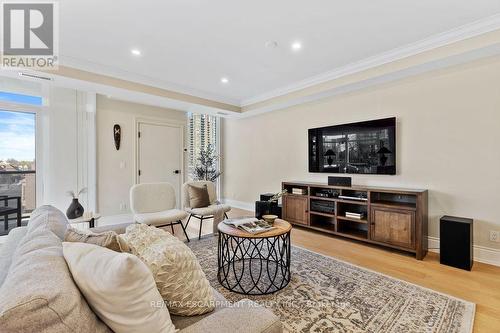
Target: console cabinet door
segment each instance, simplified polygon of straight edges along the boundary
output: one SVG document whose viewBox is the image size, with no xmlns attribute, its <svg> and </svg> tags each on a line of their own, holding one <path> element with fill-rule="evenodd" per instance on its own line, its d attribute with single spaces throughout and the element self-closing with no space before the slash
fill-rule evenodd
<svg viewBox="0 0 500 333">
<path fill-rule="evenodd" d="M 308 200 L 306 196 L 303 197 L 295 195 L 285 195 L 283 198 L 283 209 L 284 211 L 283 218 L 288 221 L 292 223 L 296 223 L 301 224 L 308 225 Z"/>
<path fill-rule="evenodd" d="M 371 213 L 371 239 L 379 242 L 410 249 L 415 249 L 415 211 L 381 208 L 372 208 Z"/>
</svg>

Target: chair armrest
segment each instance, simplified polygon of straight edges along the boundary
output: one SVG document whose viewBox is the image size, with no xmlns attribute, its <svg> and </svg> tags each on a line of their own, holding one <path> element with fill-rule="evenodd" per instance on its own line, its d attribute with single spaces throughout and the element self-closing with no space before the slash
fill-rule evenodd
<svg viewBox="0 0 500 333">
<path fill-rule="evenodd" d="M 244 299 L 234 304 L 230 307 L 222 309 L 183 329 L 178 333 L 201 333 L 205 332 L 232 333 L 236 332 L 241 333 L 283 333 L 282 325 L 278 318 L 269 310 L 249 300 Z"/>
</svg>

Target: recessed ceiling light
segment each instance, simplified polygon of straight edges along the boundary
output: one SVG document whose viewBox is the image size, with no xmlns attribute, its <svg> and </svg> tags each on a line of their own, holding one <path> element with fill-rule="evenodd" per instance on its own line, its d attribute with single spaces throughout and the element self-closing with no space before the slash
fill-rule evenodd
<svg viewBox="0 0 500 333">
<path fill-rule="evenodd" d="M 227 77 L 223 77 L 220 79 L 221 83 L 226 84 L 230 81 L 229 80 Z"/>
<path fill-rule="evenodd" d="M 300 42 L 296 41 L 297 42 L 293 42 L 291 46 L 292 50 L 297 51 L 301 49 L 302 48 L 302 44 Z"/>
<path fill-rule="evenodd" d="M 132 48 L 131 53 L 136 56 L 140 56 L 142 54 L 140 50 L 138 49 L 133 49 Z"/>
</svg>

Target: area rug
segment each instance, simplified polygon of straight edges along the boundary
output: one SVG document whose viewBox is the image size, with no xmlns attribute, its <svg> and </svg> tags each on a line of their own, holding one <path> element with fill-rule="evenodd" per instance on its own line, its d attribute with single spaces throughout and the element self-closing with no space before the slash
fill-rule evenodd
<svg viewBox="0 0 500 333">
<path fill-rule="evenodd" d="M 392 333 L 417 332 L 435 333 L 439 332 L 454 333 L 468 333 L 472 332 L 475 309 L 475 304 L 356 266 L 339 260 L 292 246 L 291 280 L 287 287 L 276 293 L 264 296 L 246 296 L 230 292 L 220 285 L 217 279 L 217 237 L 210 236 L 199 241 L 187 243 L 197 256 L 204 271 L 212 286 L 229 300 L 235 302 L 244 298 L 248 298 L 272 310 L 280 318 L 286 332 L 388 332 Z"/>
</svg>

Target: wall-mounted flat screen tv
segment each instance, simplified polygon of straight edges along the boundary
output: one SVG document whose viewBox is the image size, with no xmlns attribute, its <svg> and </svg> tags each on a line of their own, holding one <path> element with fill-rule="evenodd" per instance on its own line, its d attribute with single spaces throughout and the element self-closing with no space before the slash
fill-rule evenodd
<svg viewBox="0 0 500 333">
<path fill-rule="evenodd" d="M 396 174 L 396 118 L 382 119 L 348 124 L 309 129 L 308 135 L 309 141 L 309 172 L 359 174 L 387 174 L 392 175 Z"/>
</svg>

